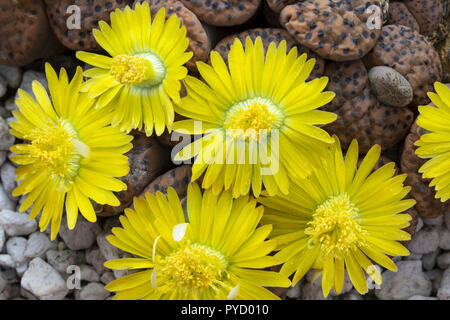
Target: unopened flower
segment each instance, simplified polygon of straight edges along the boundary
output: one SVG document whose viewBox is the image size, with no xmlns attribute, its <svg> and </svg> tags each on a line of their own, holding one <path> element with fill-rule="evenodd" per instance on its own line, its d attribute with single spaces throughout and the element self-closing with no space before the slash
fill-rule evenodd
<svg viewBox="0 0 450 320">
<path fill-rule="evenodd" d="M 180 98 L 181 81 L 187 74 L 187 69 L 183 66 L 192 56 L 192 52 L 186 52 L 189 42 L 186 36 L 186 29 L 175 14 L 165 21 L 165 8 L 160 9 L 152 21 L 148 3 L 137 3 L 133 10 L 128 6 L 123 10 L 117 9 L 111 13 L 111 27 L 104 21 L 99 22 L 99 30 L 94 28 L 93 33 L 96 40 L 102 48 L 106 50 L 111 57 L 85 52 L 77 52 L 77 58 L 95 67 L 84 72 L 84 76 L 90 78 L 81 89 L 88 92 L 91 98 L 97 98 L 96 107 L 112 113 L 112 124 L 127 132 L 136 128 L 141 129 L 144 124 L 148 137 L 155 129 L 156 135 L 161 135 L 167 126 L 172 125 L 174 118 L 173 101 L 178 102 Z"/>
<path fill-rule="evenodd" d="M 279 242 L 278 253 L 273 257 L 285 262 L 280 272 L 288 276 L 294 273 L 293 284 L 297 283 L 311 268 L 321 272 L 323 294 L 327 297 L 332 287 L 336 293 L 340 293 L 343 287 L 345 270 L 357 291 L 363 294 L 368 291 L 366 273 L 376 284 L 381 284 L 382 278 L 376 263 L 392 271 L 398 270 L 389 256 L 407 256 L 410 252 L 397 241 L 410 240 L 410 235 L 401 229 L 408 227 L 412 216 L 401 213 L 415 205 L 414 199 L 402 200 L 408 193 L 410 188 L 403 185 L 406 174 L 395 176 L 394 163 L 390 163 L 373 172 L 374 165 L 378 162 L 380 154 L 380 146 L 375 146 L 370 149 L 357 170 L 358 146 L 356 140 L 352 142 L 344 159 L 338 138 L 330 148 L 327 157 L 323 158 L 319 167 L 314 169 L 310 178 L 293 183 L 288 196 L 280 195 L 273 197 L 262 196 L 259 201 L 265 206 L 265 214 L 262 220 L 263 224 L 273 224 L 274 228 L 270 238 Z"/>
<path fill-rule="evenodd" d="M 277 264 L 277 259 L 268 255 L 276 246 L 276 241 L 265 241 L 272 229 L 270 225 L 258 226 L 264 210 L 262 206 L 257 206 L 256 200 L 248 196 L 234 200 L 229 192 L 215 195 L 209 190 L 202 195 L 199 187 L 195 183 L 188 186 L 187 211 L 185 215 L 176 192 L 169 187 L 167 199 L 160 191 L 155 196 L 149 193 L 143 198 L 134 198 L 134 210 L 126 209 L 120 220 L 123 228 L 112 228 L 113 235 L 107 237 L 108 241 L 113 245 L 137 257 L 107 261 L 104 266 L 115 270 L 144 269 L 113 281 L 107 285 L 106 289 L 117 292 L 114 299 L 174 299 L 178 300 L 201 299 L 278 299 L 278 297 L 262 286 L 287 287 L 291 284 L 288 278 L 276 272 L 260 270 Z"/>
<path fill-rule="evenodd" d="M 315 64 L 315 59 L 306 60 L 306 53 L 298 57 L 296 47 L 286 54 L 286 42 L 282 41 L 278 47 L 272 42 L 265 55 L 261 39 L 258 37 L 254 43 L 247 37 L 245 48 L 237 38 L 231 47 L 227 66 L 217 51 L 211 53 L 211 66 L 201 62 L 197 63 L 200 74 L 207 84 L 193 77 L 188 77 L 184 80 L 189 94 L 176 107 L 177 113 L 192 119 L 175 122 L 173 129 L 181 133 L 197 134 L 206 133 L 202 138 L 187 146 L 176 155 L 176 160 L 185 160 L 197 156 L 193 168 L 192 180 L 198 179 L 206 170 L 202 186 L 207 189 L 212 188 L 215 193 L 225 190 L 230 190 L 235 198 L 247 194 L 252 190 L 255 196 L 259 195 L 263 187 L 272 195 L 279 192 L 287 194 L 291 180 L 305 178 L 317 163 L 316 159 L 333 141 L 329 134 L 317 126 L 333 122 L 337 118 L 334 113 L 316 110 L 332 100 L 335 94 L 331 92 L 322 92 L 329 80 L 325 77 L 305 82 Z M 197 129 L 199 120 L 202 128 Z"/>
<path fill-rule="evenodd" d="M 131 149 L 131 137 L 110 126 L 110 116 L 93 108 L 95 101 L 79 91 L 82 81 L 82 71 L 80 67 L 70 83 L 65 69 L 61 69 L 59 78 L 51 66 L 47 63 L 46 72 L 51 99 L 40 82 L 34 81 L 32 87 L 36 100 L 23 90 L 19 90 L 16 102 L 19 110 L 12 112 L 17 121 L 11 123 L 11 133 L 18 138 L 25 140 L 25 143 L 14 145 L 10 151 L 17 153 L 11 159 L 20 165 L 16 171 L 19 185 L 13 192 L 13 196 L 27 196 L 19 211 L 24 211 L 31 207 L 30 219 L 34 219 L 41 211 L 39 226 L 42 232 L 51 224 L 51 239 L 56 238 L 65 207 L 69 229 L 73 229 L 76 223 L 79 210 L 88 221 L 95 222 L 97 218 L 90 199 L 98 203 L 116 206 L 121 204 L 112 192 L 126 190 L 126 185 L 115 177 L 125 176 L 129 170 L 127 158 L 124 154 Z"/>
<path fill-rule="evenodd" d="M 424 178 L 431 179 L 430 186 L 436 188 L 436 198 L 440 198 L 443 203 L 450 199 L 450 88 L 441 83 L 437 82 L 434 85 L 436 93 L 428 93 L 429 97 L 435 106 L 419 106 L 419 110 L 420 114 L 417 120 L 417 124 L 427 131 L 414 145 L 418 146 L 416 153 L 419 157 L 426 159 L 430 159 L 419 169 L 419 173 L 422 173 Z"/>
</svg>

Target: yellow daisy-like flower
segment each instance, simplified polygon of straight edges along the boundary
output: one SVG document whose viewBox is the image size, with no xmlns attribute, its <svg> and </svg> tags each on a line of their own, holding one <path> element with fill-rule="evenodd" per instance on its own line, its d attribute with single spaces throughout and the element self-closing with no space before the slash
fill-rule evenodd
<svg viewBox="0 0 450 320">
<path fill-rule="evenodd" d="M 134 11 L 128 5 L 123 12 L 119 9 L 111 13 L 111 27 L 104 21 L 99 22 L 99 29 L 93 29 L 93 35 L 100 46 L 106 50 L 111 57 L 85 52 L 77 52 L 77 58 L 96 67 L 85 71 L 84 75 L 90 79 L 83 85 L 82 90 L 88 92 L 91 98 L 98 98 L 96 106 L 112 113 L 112 125 L 128 132 L 132 129 L 141 129 L 144 123 L 146 133 L 149 137 L 155 129 L 156 135 L 161 135 L 164 131 L 166 126 L 170 126 L 174 121 L 173 101 L 178 102 L 180 98 L 181 81 L 187 74 L 187 69 L 183 66 L 192 56 L 192 52 L 185 52 L 189 43 L 184 26 L 180 27 L 181 23 L 177 16 L 173 14 L 165 23 L 165 8 L 159 11 L 152 22 L 148 3 L 136 4 Z"/>
<path fill-rule="evenodd" d="M 429 97 L 435 106 L 419 106 L 419 110 L 420 114 L 417 120 L 417 124 L 428 132 L 424 135 L 414 144 L 418 146 L 416 153 L 419 157 L 426 159 L 430 159 L 419 169 L 419 173 L 422 173 L 424 178 L 431 178 L 430 186 L 436 188 L 436 198 L 440 198 L 443 203 L 450 199 L 450 88 L 441 83 L 437 82 L 434 85 L 436 93 L 428 93 Z"/>
<path fill-rule="evenodd" d="M 321 160 L 321 168 L 315 168 L 310 178 L 292 184 L 289 196 L 261 197 L 259 201 L 265 206 L 265 214 L 262 219 L 263 224 L 273 224 L 274 228 L 270 238 L 279 242 L 279 251 L 274 257 L 285 263 L 280 272 L 286 275 L 294 274 L 293 284 L 297 283 L 310 268 L 322 271 L 322 287 L 324 296 L 328 295 L 332 287 L 336 293 L 341 292 L 346 270 L 356 290 L 363 294 L 368 291 L 367 280 L 364 271 L 379 285 L 382 281 L 380 273 L 374 262 L 392 271 L 396 271 L 396 265 L 388 256 L 409 256 L 409 251 L 397 241 L 410 240 L 410 235 L 401 229 L 409 226 L 410 214 L 400 214 L 414 205 L 415 200 L 402 200 L 408 193 L 411 187 L 404 187 L 403 182 L 407 175 L 394 176 L 394 163 L 390 163 L 371 173 L 380 156 L 380 147 L 377 145 L 371 148 L 357 170 L 358 146 L 356 139 L 352 142 L 344 160 L 338 138 L 336 142 L 329 150 L 328 157 Z"/>
<path fill-rule="evenodd" d="M 174 123 L 173 129 L 181 133 L 197 134 L 206 133 L 202 138 L 187 146 L 176 156 L 175 160 L 185 160 L 197 156 L 193 168 L 192 180 L 197 179 L 206 170 L 202 186 L 207 189 L 212 188 L 215 193 L 225 190 L 231 190 L 234 197 L 248 194 L 251 187 L 255 196 L 259 196 L 263 185 L 269 194 L 288 193 L 289 181 L 293 179 L 304 178 L 310 173 L 312 166 L 316 165 L 315 156 L 321 153 L 333 140 L 326 132 L 314 125 L 323 125 L 336 121 L 336 114 L 315 110 L 332 100 L 335 94 L 331 92 L 322 92 L 329 79 L 325 77 L 305 82 L 315 64 L 315 59 L 306 60 L 306 53 L 298 57 L 296 46 L 287 55 L 285 40 L 277 48 L 275 43 L 271 43 L 265 56 L 261 38 L 258 37 L 254 43 L 247 37 L 245 48 L 237 38 L 231 47 L 228 60 L 229 69 L 217 51 L 211 53 L 211 66 L 201 62 L 197 64 L 200 73 L 207 85 L 195 78 L 189 76 L 184 80 L 189 94 L 175 107 L 176 112 L 191 119 Z M 200 129 L 197 121 L 202 121 Z"/>
<path fill-rule="evenodd" d="M 117 292 L 114 299 L 173 299 L 178 300 L 201 299 L 219 300 L 230 299 L 278 299 L 278 297 L 262 286 L 287 287 L 291 285 L 288 278 L 276 272 L 255 270 L 272 266 L 277 264 L 277 259 L 267 255 L 275 249 L 277 241 L 265 240 L 272 230 L 272 226 L 266 225 L 257 228 L 264 211 L 262 206 L 257 206 L 256 200 L 248 196 L 234 200 L 229 192 L 216 196 L 210 191 L 206 191 L 203 196 L 197 184 L 189 184 L 187 196 L 187 211 L 185 215 L 175 190 L 169 187 L 167 199 L 160 191 L 155 196 L 149 193 L 143 198 L 134 198 L 134 210 L 126 209 L 125 216 L 119 217 L 123 228 L 112 228 L 113 235 L 107 238 L 111 244 L 138 257 L 112 260 L 105 263 L 106 267 L 117 270 L 134 269 L 146 269 L 113 281 L 107 285 L 106 289 Z"/>
<path fill-rule="evenodd" d="M 99 204 L 120 205 L 119 201 L 112 192 L 126 190 L 126 185 L 115 177 L 125 176 L 129 171 L 128 160 L 124 153 L 130 150 L 132 137 L 110 126 L 110 116 L 93 108 L 95 101 L 79 91 L 82 81 L 82 69 L 78 68 L 74 78 L 69 82 L 65 69 L 61 69 L 59 78 L 51 66 L 47 63 L 46 72 L 51 100 L 42 84 L 34 80 L 32 87 L 36 100 L 23 90 L 19 90 L 16 102 L 19 110 L 12 112 L 17 121 L 11 123 L 11 133 L 18 138 L 26 141 L 26 143 L 14 145 L 10 151 L 17 153 L 11 159 L 21 166 L 16 169 L 17 176 L 16 180 L 21 181 L 17 188 L 13 191 L 13 196 L 27 195 L 19 211 L 25 211 L 32 205 L 30 219 L 34 219 L 42 210 L 39 226 L 42 232 L 51 224 L 51 239 L 55 238 L 59 229 L 65 204 L 68 227 L 74 229 L 79 211 L 88 221 L 95 222 L 96 216 L 90 198 Z"/>
</svg>

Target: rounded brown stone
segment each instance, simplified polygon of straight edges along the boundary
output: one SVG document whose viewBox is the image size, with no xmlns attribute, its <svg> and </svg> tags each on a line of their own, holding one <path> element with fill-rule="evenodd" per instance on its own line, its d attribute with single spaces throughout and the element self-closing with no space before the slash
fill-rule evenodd
<svg viewBox="0 0 450 320">
<path fill-rule="evenodd" d="M 110 13 L 118 8 L 123 8 L 127 5 L 131 5 L 134 0 L 80 0 L 76 1 L 70 0 L 45 0 L 47 7 L 47 13 L 53 30 L 60 41 L 68 48 L 74 50 L 97 51 L 102 49 L 97 43 L 92 33 L 93 28 L 98 28 L 98 21 L 110 22 Z M 79 29 L 76 25 L 73 28 L 68 25 L 74 18 L 78 11 L 70 10 L 72 5 L 76 5 L 80 10 L 80 22 Z"/>
<path fill-rule="evenodd" d="M 368 75 L 372 91 L 380 102 L 390 106 L 399 107 L 405 107 L 412 101 L 413 95 L 413 91 L 411 86 L 407 80 L 400 73 L 393 69 L 385 66 L 378 66 L 371 68 Z"/>
<path fill-rule="evenodd" d="M 433 83 L 437 81 L 441 81 L 442 75 L 442 68 L 438 53 L 432 45 L 425 38 L 425 37 L 414 30 L 401 25 L 388 25 L 383 27 L 381 35 L 373 50 L 367 56 L 367 62 L 372 65 L 391 67 L 404 76 L 412 86 L 414 94 L 413 101 L 414 105 L 423 105 L 429 102 L 427 92 L 433 91 Z"/>
<path fill-rule="evenodd" d="M 392 2 L 389 4 L 389 8 L 387 24 L 391 24 L 402 25 L 412 29 L 419 32 L 420 31 L 420 27 L 418 23 L 414 17 L 410 12 L 403 2 Z"/>
<path fill-rule="evenodd" d="M 15 66 L 23 66 L 37 59 L 48 57 L 54 54 L 62 51 L 62 47 L 52 31 L 45 11 L 45 6 L 42 0 L 38 0 L 6 1 L 2 0 L 0 4 L 0 19 L 1 23 L 0 32 L 0 64 Z"/>
<path fill-rule="evenodd" d="M 428 35 L 438 28 L 443 18 L 443 7 L 440 0 L 404 0 L 403 2 L 408 9 L 410 13 L 414 16 L 420 27 L 420 33 L 424 35 Z"/>
<path fill-rule="evenodd" d="M 145 196 L 146 193 L 154 194 L 159 191 L 166 194 L 169 187 L 173 188 L 177 193 L 180 199 L 184 198 L 186 195 L 188 186 L 190 182 L 192 173 L 191 165 L 182 165 L 171 170 L 165 173 L 158 177 L 154 180 L 142 191 L 140 196 Z"/>
<path fill-rule="evenodd" d="M 251 18 L 252 18 L 257 11 L 261 3 L 261 0 L 242 1 L 240 0 L 181 0 L 186 7 L 196 14 L 196 15 L 201 21 L 214 26 L 233 26 L 242 24 L 246 22 Z"/>
<path fill-rule="evenodd" d="M 428 160 L 419 158 L 415 153 L 416 148 L 414 144 L 420 137 L 424 133 L 423 129 L 417 126 L 415 122 L 406 138 L 401 156 L 401 172 L 407 174 L 405 184 L 410 186 L 411 188 L 410 194 L 417 202 L 415 207 L 419 215 L 425 218 L 433 218 L 444 214 L 448 207 L 438 199 L 435 198 L 435 190 L 429 187 L 430 179 L 423 179 L 421 174 L 418 172 L 419 168 Z"/>
<path fill-rule="evenodd" d="M 278 14 L 288 5 L 294 4 L 299 0 L 266 0 L 266 2 L 269 8 L 276 13 L 278 13 Z"/>
<path fill-rule="evenodd" d="M 336 61 L 345 61 L 354 60 L 362 57 L 368 53 L 374 46 L 380 34 L 383 16 L 381 6 L 379 2 L 374 0 L 355 0 L 351 1 L 339 0 L 307 0 L 293 5 L 286 6 L 281 13 L 281 23 L 298 42 L 316 52 L 323 58 Z"/>
<path fill-rule="evenodd" d="M 325 61 L 318 55 L 307 48 L 296 43 L 294 38 L 289 33 L 282 29 L 276 28 L 257 28 L 244 31 L 238 34 L 231 35 L 224 38 L 218 43 L 213 50 L 217 51 L 227 63 L 230 48 L 237 37 L 245 46 L 246 38 L 250 37 L 254 42 L 258 36 L 262 39 L 264 49 L 267 50 L 271 42 L 275 42 L 278 46 L 282 40 L 286 41 L 288 51 L 294 47 L 298 47 L 298 55 L 305 53 L 307 54 L 308 59 L 313 58 L 317 61 L 312 72 L 308 80 L 321 77 L 323 74 L 325 65 Z"/>
<path fill-rule="evenodd" d="M 188 61 L 186 65 L 190 70 L 195 71 L 197 70 L 195 62 L 200 61 L 207 62 L 211 48 L 211 42 L 204 27 L 195 14 L 180 1 L 170 0 L 136 0 L 135 4 L 139 2 L 141 3 L 145 1 L 149 4 L 152 15 L 155 15 L 163 6 L 166 10 L 166 18 L 173 14 L 176 14 L 186 28 L 187 32 L 187 36 L 189 39 L 189 50 L 193 52 L 193 58 Z"/>
<path fill-rule="evenodd" d="M 326 65 L 324 75 L 330 77 L 326 90 L 335 92 L 336 96 L 333 101 L 326 105 L 324 109 L 328 111 L 335 112 L 338 116 L 336 121 L 323 127 L 329 132 L 337 135 L 340 139 L 344 149 L 348 148 L 352 140 L 356 139 L 359 144 L 361 153 L 367 152 L 373 145 L 378 144 L 384 150 L 391 148 L 401 141 L 406 135 L 413 120 L 413 112 L 406 108 L 401 108 L 391 107 L 383 104 L 378 101 L 371 91 L 367 73 L 364 65 L 361 60 L 357 60 L 349 62 L 336 62 L 328 61 Z"/>
<path fill-rule="evenodd" d="M 120 178 L 121 181 L 125 182 L 127 186 L 127 190 L 114 193 L 120 201 L 121 205 L 117 207 L 113 207 L 105 205 L 102 212 L 97 215 L 102 216 L 113 216 L 119 214 L 130 205 L 134 197 L 139 195 L 149 183 L 170 167 L 171 163 L 170 154 L 167 149 L 162 147 L 157 141 L 155 137 L 148 137 L 143 133 L 134 129 L 131 133 L 134 137 L 133 143 L 133 147 L 126 155 L 129 160 L 130 170 L 127 176 Z"/>
</svg>

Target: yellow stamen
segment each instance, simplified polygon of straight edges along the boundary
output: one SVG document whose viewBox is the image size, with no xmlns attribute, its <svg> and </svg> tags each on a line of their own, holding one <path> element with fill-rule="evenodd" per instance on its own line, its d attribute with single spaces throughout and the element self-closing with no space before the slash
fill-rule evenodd
<svg viewBox="0 0 450 320">
<path fill-rule="evenodd" d="M 197 289 L 204 289 L 218 285 L 228 276 L 226 270 L 227 264 L 223 256 L 217 251 L 203 245 L 197 244 L 192 244 L 188 243 L 181 247 L 169 255 L 161 259 L 157 259 L 157 271 L 158 277 L 164 277 L 166 282 L 170 287 L 184 290 Z"/>
<path fill-rule="evenodd" d="M 81 158 L 89 155 L 89 149 L 85 144 L 78 140 L 75 132 L 68 122 L 63 120 L 56 124 L 44 129 L 35 129 L 26 139 L 31 140 L 31 147 L 28 155 L 44 168 L 49 170 L 52 178 L 57 179 L 60 183 L 60 188 L 65 188 L 72 183 L 75 176 L 78 170 Z"/>
<path fill-rule="evenodd" d="M 343 194 L 333 197 L 327 200 L 318 207 L 313 214 L 313 220 L 309 222 L 309 226 L 304 232 L 310 236 L 310 241 L 315 245 L 320 244 L 322 252 L 327 255 L 331 255 L 337 258 L 342 258 L 344 254 L 358 245 L 363 243 L 361 236 L 364 232 L 361 227 L 355 219 L 359 213 L 358 209 L 354 206 L 347 194 Z"/>
<path fill-rule="evenodd" d="M 273 128 L 277 121 L 277 117 L 269 108 L 266 103 L 256 100 L 248 104 L 243 104 L 242 106 L 238 106 L 234 112 L 228 117 L 224 124 L 228 135 L 239 136 L 252 139 L 259 139 L 261 129 L 263 133 L 268 133 Z"/>
<path fill-rule="evenodd" d="M 130 86 L 140 84 L 144 82 L 154 80 L 156 73 L 150 61 L 144 57 L 136 56 L 123 55 L 119 55 L 114 57 L 112 65 L 110 72 L 112 76 L 114 76 L 116 80 L 122 84 Z"/>
</svg>

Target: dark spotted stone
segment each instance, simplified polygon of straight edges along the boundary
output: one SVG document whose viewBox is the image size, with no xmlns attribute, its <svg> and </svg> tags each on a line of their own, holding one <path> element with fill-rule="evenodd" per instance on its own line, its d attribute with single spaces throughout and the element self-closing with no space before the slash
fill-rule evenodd
<svg viewBox="0 0 450 320">
<path fill-rule="evenodd" d="M 76 1 L 70 0 L 45 0 L 47 7 L 47 13 L 53 30 L 60 41 L 65 46 L 73 50 L 98 51 L 102 48 L 97 43 L 92 33 L 93 28 L 98 28 L 98 21 L 110 22 L 110 13 L 118 8 L 123 8 L 127 5 L 131 5 L 134 0 L 80 0 Z M 68 7 L 75 4 L 81 8 L 81 18 L 80 29 L 69 29 L 67 25 L 67 21 L 75 12 L 67 11 Z"/>
<path fill-rule="evenodd" d="M 325 69 L 324 75 L 330 77 L 326 90 L 335 92 L 336 96 L 333 101 L 326 105 L 324 109 L 328 111 L 335 112 L 339 119 L 323 128 L 329 132 L 335 134 L 339 137 L 344 148 L 347 148 L 353 139 L 357 140 L 359 144 L 361 153 L 367 152 L 374 144 L 378 144 L 384 150 L 391 148 L 401 141 L 406 135 L 413 121 L 413 112 L 406 108 L 401 108 L 391 107 L 380 103 L 372 93 L 366 69 L 361 60 L 357 60 L 349 62 L 327 62 Z"/>
<path fill-rule="evenodd" d="M 145 196 L 146 192 L 147 193 L 155 194 L 158 190 L 163 193 L 167 193 L 167 189 L 170 187 L 174 189 L 177 193 L 180 199 L 186 197 L 187 189 L 191 179 L 191 174 L 192 174 L 190 165 L 183 165 L 169 171 L 158 177 L 149 184 L 142 192 L 140 196 Z"/>
<path fill-rule="evenodd" d="M 196 62 L 201 61 L 207 62 L 211 48 L 211 42 L 201 22 L 193 12 L 184 6 L 182 2 L 173 0 L 136 0 L 135 4 L 139 2 L 141 3 L 145 1 L 149 4 L 152 15 L 155 15 L 163 6 L 166 10 L 166 18 L 173 14 L 176 14 L 186 28 L 187 32 L 187 36 L 189 39 L 189 50 L 193 52 L 193 58 L 188 61 L 186 65 L 190 70 L 195 71 L 197 70 L 196 66 Z"/>
<path fill-rule="evenodd" d="M 406 6 L 411 14 L 414 16 L 420 27 L 420 33 L 424 35 L 429 35 L 435 30 L 439 27 L 439 25 L 443 20 L 443 8 L 442 4 L 440 0 L 404 0 L 403 2 Z"/>
<path fill-rule="evenodd" d="M 422 105 L 426 104 L 430 101 L 427 95 L 427 92 L 433 91 L 433 83 L 437 81 L 441 81 L 442 75 L 442 68 L 438 53 L 432 45 L 425 37 L 412 29 L 399 25 L 387 25 L 382 28 L 382 32 L 378 42 L 370 53 L 366 57 L 368 64 L 373 65 L 391 67 L 404 76 L 412 86 L 414 94 L 412 102 L 416 105 Z"/>
<path fill-rule="evenodd" d="M 36 59 L 48 57 L 60 52 L 63 48 L 53 33 L 46 15 L 45 6 L 42 0 L 15 1 L 7 0 L 2 0 L 0 3 L 0 19 L 1 23 L 0 30 L 0 64 L 15 66 L 23 66 L 30 63 Z"/>
<path fill-rule="evenodd" d="M 121 203 L 119 207 L 104 206 L 103 211 L 98 215 L 103 216 L 111 216 L 119 214 L 130 205 L 134 197 L 139 195 L 149 184 L 153 180 L 169 168 L 171 164 L 170 157 L 170 153 L 157 142 L 156 138 L 152 137 L 146 137 L 145 133 L 134 130 L 130 133 L 134 136 L 133 144 L 133 148 L 126 154 L 129 160 L 130 167 L 130 171 L 128 175 L 119 179 L 127 184 L 127 190 L 115 193 Z"/>
<path fill-rule="evenodd" d="M 196 14 L 196 15 L 201 21 L 214 26 L 233 26 L 242 24 L 248 21 L 257 11 L 261 3 L 261 0 L 244 0 L 246 1 L 238 0 L 181 0 L 186 7 Z"/>
<path fill-rule="evenodd" d="M 426 159 L 419 158 L 415 153 L 416 148 L 414 144 L 424 132 L 415 122 L 406 138 L 401 156 L 401 172 L 407 174 L 405 184 L 410 186 L 411 188 L 410 194 L 417 202 L 415 207 L 419 215 L 425 218 L 433 218 L 444 214 L 448 209 L 448 205 L 435 198 L 435 190 L 429 187 L 430 179 L 423 179 L 421 174 L 417 172 L 421 166 L 426 162 Z"/>
<path fill-rule="evenodd" d="M 354 0 L 350 1 L 344 0 L 308 0 L 292 5 L 287 6 L 282 10 L 280 18 L 282 26 L 284 26 L 290 34 L 294 36 L 297 41 L 315 52 L 323 58 L 336 61 L 345 61 L 354 60 L 362 57 L 368 53 L 374 46 L 380 34 L 380 30 L 382 22 L 382 11 L 378 1 L 372 0 Z M 377 5 L 378 10 L 373 11 L 373 6 Z"/>
<path fill-rule="evenodd" d="M 254 42 L 257 37 L 261 37 L 265 51 L 267 50 L 271 42 L 275 42 L 278 46 L 281 41 L 285 40 L 287 45 L 287 50 L 289 50 L 296 46 L 298 50 L 299 55 L 305 53 L 307 54 L 308 59 L 313 58 L 316 60 L 315 66 L 308 80 L 320 77 L 323 75 L 325 65 L 325 61 L 319 56 L 307 48 L 296 43 L 293 37 L 289 33 L 282 29 L 276 28 L 258 28 L 245 31 L 238 34 L 227 36 L 218 43 L 214 49 L 216 51 L 222 56 L 225 61 L 227 61 L 230 48 L 237 37 L 245 46 L 246 38 L 250 37 Z"/>
<path fill-rule="evenodd" d="M 412 29 L 416 31 L 420 31 L 419 25 L 414 17 L 407 8 L 404 3 L 400 2 L 393 2 L 389 4 L 388 20 L 387 24 L 403 25 Z"/>
</svg>

